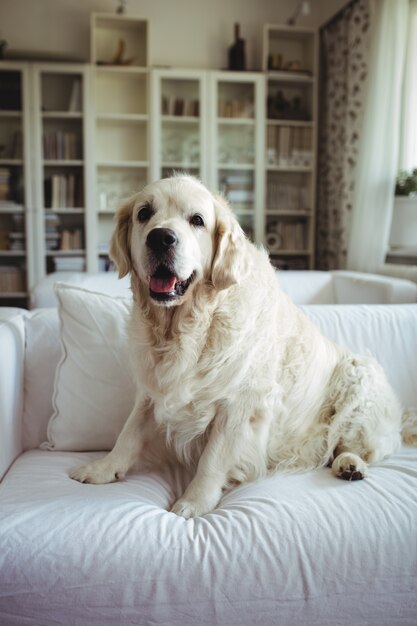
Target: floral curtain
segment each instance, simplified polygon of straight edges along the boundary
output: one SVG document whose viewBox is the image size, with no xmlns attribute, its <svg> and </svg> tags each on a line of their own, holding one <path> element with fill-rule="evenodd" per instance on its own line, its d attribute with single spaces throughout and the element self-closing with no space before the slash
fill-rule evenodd
<svg viewBox="0 0 417 626">
<path fill-rule="evenodd" d="M 317 217 L 316 232 L 316 267 L 323 270 L 342 269 L 346 267 L 349 233 L 354 185 L 354 171 L 358 154 L 358 147 L 362 124 L 370 42 L 370 19 L 369 0 L 354 0 L 320 30 L 320 73 L 318 159 Z"/>
</svg>

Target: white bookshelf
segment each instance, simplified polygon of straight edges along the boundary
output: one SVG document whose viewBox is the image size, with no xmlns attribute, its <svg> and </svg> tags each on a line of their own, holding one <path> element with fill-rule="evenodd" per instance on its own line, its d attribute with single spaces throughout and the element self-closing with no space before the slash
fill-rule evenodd
<svg viewBox="0 0 417 626">
<path fill-rule="evenodd" d="M 149 75 L 149 31 L 147 21 L 136 17 L 94 13 L 91 17 L 91 55 L 93 79 L 94 141 L 94 181 L 95 185 L 93 245 L 95 250 L 93 265 L 94 271 L 109 269 L 110 265 L 108 254 L 109 242 L 114 225 L 113 220 L 116 209 L 127 198 L 139 190 L 149 180 L 150 170 L 149 103 L 150 96 Z"/>
<path fill-rule="evenodd" d="M 270 253 L 273 263 L 280 267 L 299 269 L 313 269 L 314 261 L 315 199 L 316 167 L 318 62 L 317 55 L 317 36 L 314 30 L 289 26 L 266 24 L 263 33 L 263 68 L 266 78 L 265 177 L 265 243 Z"/>
<path fill-rule="evenodd" d="M 27 306 L 28 291 L 35 278 L 33 227 L 33 210 L 31 188 L 32 175 L 31 166 L 31 142 L 29 66 L 25 63 L 1 61 L 0 66 L 0 289 L 1 305 L 12 306 Z"/>
<path fill-rule="evenodd" d="M 15 291 L 7 292 L 0 286 L 1 304 L 25 302 L 29 289 L 47 273 L 79 262 L 86 271 L 109 270 L 108 245 L 114 228 L 114 213 L 123 201 L 151 181 L 181 170 L 197 176 L 213 191 L 222 191 L 229 199 L 245 231 L 256 242 L 268 246 L 273 263 L 283 267 L 313 268 L 314 258 L 315 200 L 317 127 L 317 38 L 314 30 L 270 24 L 263 28 L 263 72 L 241 72 L 172 68 L 150 68 L 148 23 L 144 19 L 108 14 L 91 15 L 91 64 L 0 62 L 0 72 L 15 74 L 19 88 L 19 106 L 0 105 L 0 169 L 11 173 L 20 181 L 14 198 L 0 204 L 0 272 L 11 268 L 10 285 L 15 280 Z M 69 193 L 70 176 L 82 182 L 82 194 Z M 54 177 L 61 190 L 54 195 L 44 180 Z M 81 232 L 72 242 L 62 241 L 62 231 Z M 55 230 L 55 249 L 51 249 L 50 229 Z M 13 148 L 14 138 L 22 137 L 19 148 Z M 0 79 L 0 96 L 8 91 Z M 68 191 L 63 196 L 62 180 Z"/>
</svg>

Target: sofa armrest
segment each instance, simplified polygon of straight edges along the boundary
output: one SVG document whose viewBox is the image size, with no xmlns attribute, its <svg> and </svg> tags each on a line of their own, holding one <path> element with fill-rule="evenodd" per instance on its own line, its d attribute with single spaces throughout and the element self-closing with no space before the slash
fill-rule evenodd
<svg viewBox="0 0 417 626">
<path fill-rule="evenodd" d="M 413 282 L 408 280 L 373 274 L 340 270 L 342 271 L 333 271 L 335 296 L 337 304 L 392 304 L 417 303 L 417 285 Z"/>
<path fill-rule="evenodd" d="M 25 339 L 25 326 L 24 321 L 27 311 L 15 308 L 0 308 L 0 432 L 0 479 L 4 476 L 10 465 L 22 451 L 22 435 L 23 383 Z"/>
</svg>

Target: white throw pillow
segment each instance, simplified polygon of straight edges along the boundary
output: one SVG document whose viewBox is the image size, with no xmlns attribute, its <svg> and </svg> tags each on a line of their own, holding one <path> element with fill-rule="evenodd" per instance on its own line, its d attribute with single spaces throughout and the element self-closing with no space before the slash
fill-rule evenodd
<svg viewBox="0 0 417 626">
<path fill-rule="evenodd" d="M 135 386 L 132 378 L 127 330 L 131 300 L 93 292 L 69 285 L 58 283 L 55 289 L 59 304 L 60 334 L 63 353 L 56 371 L 53 401 L 54 411 L 48 425 L 48 441 L 44 445 L 47 449 L 77 451 L 108 450 L 112 448 L 121 429 L 133 407 L 135 396 Z"/>
</svg>

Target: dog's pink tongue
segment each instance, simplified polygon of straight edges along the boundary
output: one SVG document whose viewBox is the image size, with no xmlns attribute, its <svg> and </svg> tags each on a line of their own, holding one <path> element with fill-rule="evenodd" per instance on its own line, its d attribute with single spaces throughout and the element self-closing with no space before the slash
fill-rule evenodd
<svg viewBox="0 0 417 626">
<path fill-rule="evenodd" d="M 168 278 L 162 278 L 150 277 L 150 288 L 153 292 L 158 293 L 169 293 L 173 291 L 175 287 L 176 280 L 175 276 L 172 276 Z"/>
</svg>

